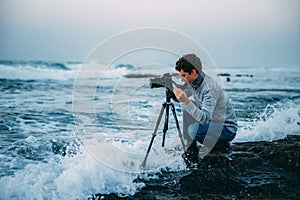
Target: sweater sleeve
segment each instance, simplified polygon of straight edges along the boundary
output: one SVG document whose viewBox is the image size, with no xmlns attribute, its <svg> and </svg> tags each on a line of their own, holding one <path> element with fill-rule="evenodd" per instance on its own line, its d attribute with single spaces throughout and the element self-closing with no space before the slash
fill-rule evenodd
<svg viewBox="0 0 300 200">
<path fill-rule="evenodd" d="M 212 118 L 212 115 L 216 104 L 216 100 L 215 96 L 211 90 L 206 90 L 204 93 L 200 94 L 196 94 L 196 97 L 194 98 L 202 98 L 198 100 L 203 103 L 200 104 L 199 107 L 192 101 L 191 101 L 186 105 L 184 107 L 185 111 L 186 111 L 199 123 L 203 125 L 208 123 Z"/>
</svg>

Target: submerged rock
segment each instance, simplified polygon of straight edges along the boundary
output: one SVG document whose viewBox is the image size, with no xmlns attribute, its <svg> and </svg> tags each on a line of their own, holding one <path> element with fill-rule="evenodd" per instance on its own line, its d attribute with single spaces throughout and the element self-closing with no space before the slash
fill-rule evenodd
<svg viewBox="0 0 300 200">
<path fill-rule="evenodd" d="M 173 173 L 167 172 L 161 174 L 158 180 L 143 181 L 146 185 L 141 191 L 132 196 L 121 198 L 114 194 L 106 195 L 97 195 L 94 197 L 101 197 L 105 199 L 298 199 L 300 196 L 300 136 L 288 136 L 287 138 L 271 142 L 254 142 L 236 143 L 227 148 L 225 152 L 212 152 L 198 163 L 198 167 L 184 172 L 177 172 Z"/>
</svg>

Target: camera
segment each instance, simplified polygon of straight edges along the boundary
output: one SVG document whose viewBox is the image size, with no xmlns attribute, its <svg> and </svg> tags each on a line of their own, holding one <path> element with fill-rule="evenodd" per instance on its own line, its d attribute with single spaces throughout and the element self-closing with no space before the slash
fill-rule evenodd
<svg viewBox="0 0 300 200">
<path fill-rule="evenodd" d="M 156 88 L 165 87 L 170 90 L 173 91 L 172 80 L 172 78 L 170 74 L 169 73 L 165 73 L 164 75 L 163 73 L 163 76 L 156 78 L 150 79 L 150 87 L 151 89 Z"/>
<path fill-rule="evenodd" d="M 173 86 L 172 75 L 168 74 L 170 73 L 166 73 L 161 76 L 161 77 L 150 79 L 150 87 L 151 89 L 155 88 L 159 88 L 164 87 L 166 88 L 166 95 L 167 99 L 168 99 L 172 98 L 174 101 L 179 102 L 176 97 L 174 93 L 173 92 Z M 177 85 L 175 82 L 174 83 Z"/>
</svg>

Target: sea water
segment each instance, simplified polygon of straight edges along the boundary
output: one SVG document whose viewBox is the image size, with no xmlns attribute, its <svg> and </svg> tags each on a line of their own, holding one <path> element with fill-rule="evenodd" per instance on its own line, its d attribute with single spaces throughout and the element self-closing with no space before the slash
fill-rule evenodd
<svg viewBox="0 0 300 200">
<path fill-rule="evenodd" d="M 144 186 L 143 181 L 135 181 L 156 178 L 157 173 L 164 171 L 180 171 L 185 170 L 185 165 L 181 157 L 182 149 L 172 113 L 168 121 L 169 128 L 166 135 L 166 144 L 164 148 L 161 147 L 164 118 L 159 126 L 158 131 L 148 158 L 146 168 L 141 168 L 162 104 L 165 100 L 165 92 L 163 88 L 150 89 L 149 84 L 149 74 L 160 75 L 168 71 L 176 73 L 173 68 L 138 67 L 131 65 L 102 66 L 107 70 L 96 80 L 97 88 L 92 88 L 93 78 L 87 76 L 85 81 L 78 84 L 77 75 L 83 64 L 79 62 L 67 62 L 63 63 L 39 61 L 0 61 L 0 68 L 0 131 L 1 135 L 0 176 L 0 199 L 85 199 L 99 193 L 104 194 L 115 193 L 120 196 L 133 195 Z M 233 142 L 262 141 L 270 141 L 283 138 L 288 134 L 300 134 L 300 85 L 299 66 L 237 66 L 235 67 L 219 67 L 219 72 L 224 76 L 216 76 L 223 86 L 235 109 L 238 119 L 239 129 L 236 137 Z M 73 93 L 78 87 L 82 87 L 82 96 L 91 100 L 93 110 L 76 107 L 77 96 Z M 182 128 L 182 106 L 178 103 L 174 102 L 178 119 Z M 179 77 L 176 82 L 180 83 Z"/>
</svg>

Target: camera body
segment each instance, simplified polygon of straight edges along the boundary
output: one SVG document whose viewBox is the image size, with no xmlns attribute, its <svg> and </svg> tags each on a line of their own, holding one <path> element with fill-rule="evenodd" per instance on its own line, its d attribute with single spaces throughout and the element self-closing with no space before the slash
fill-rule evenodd
<svg viewBox="0 0 300 200">
<path fill-rule="evenodd" d="M 169 102 L 171 98 L 172 99 L 177 102 L 179 102 L 176 97 L 174 93 L 173 92 L 173 86 L 172 75 L 168 73 L 166 73 L 161 76 L 162 77 L 154 78 L 149 80 L 150 82 L 150 87 L 151 89 L 155 88 L 159 88 L 164 87 L 166 88 L 166 96 L 167 102 Z"/>
<path fill-rule="evenodd" d="M 161 77 L 150 79 L 150 87 L 151 89 L 156 88 L 165 87 L 170 90 L 173 91 L 172 78 L 172 76 L 168 73 L 166 73 L 161 76 Z"/>
</svg>

